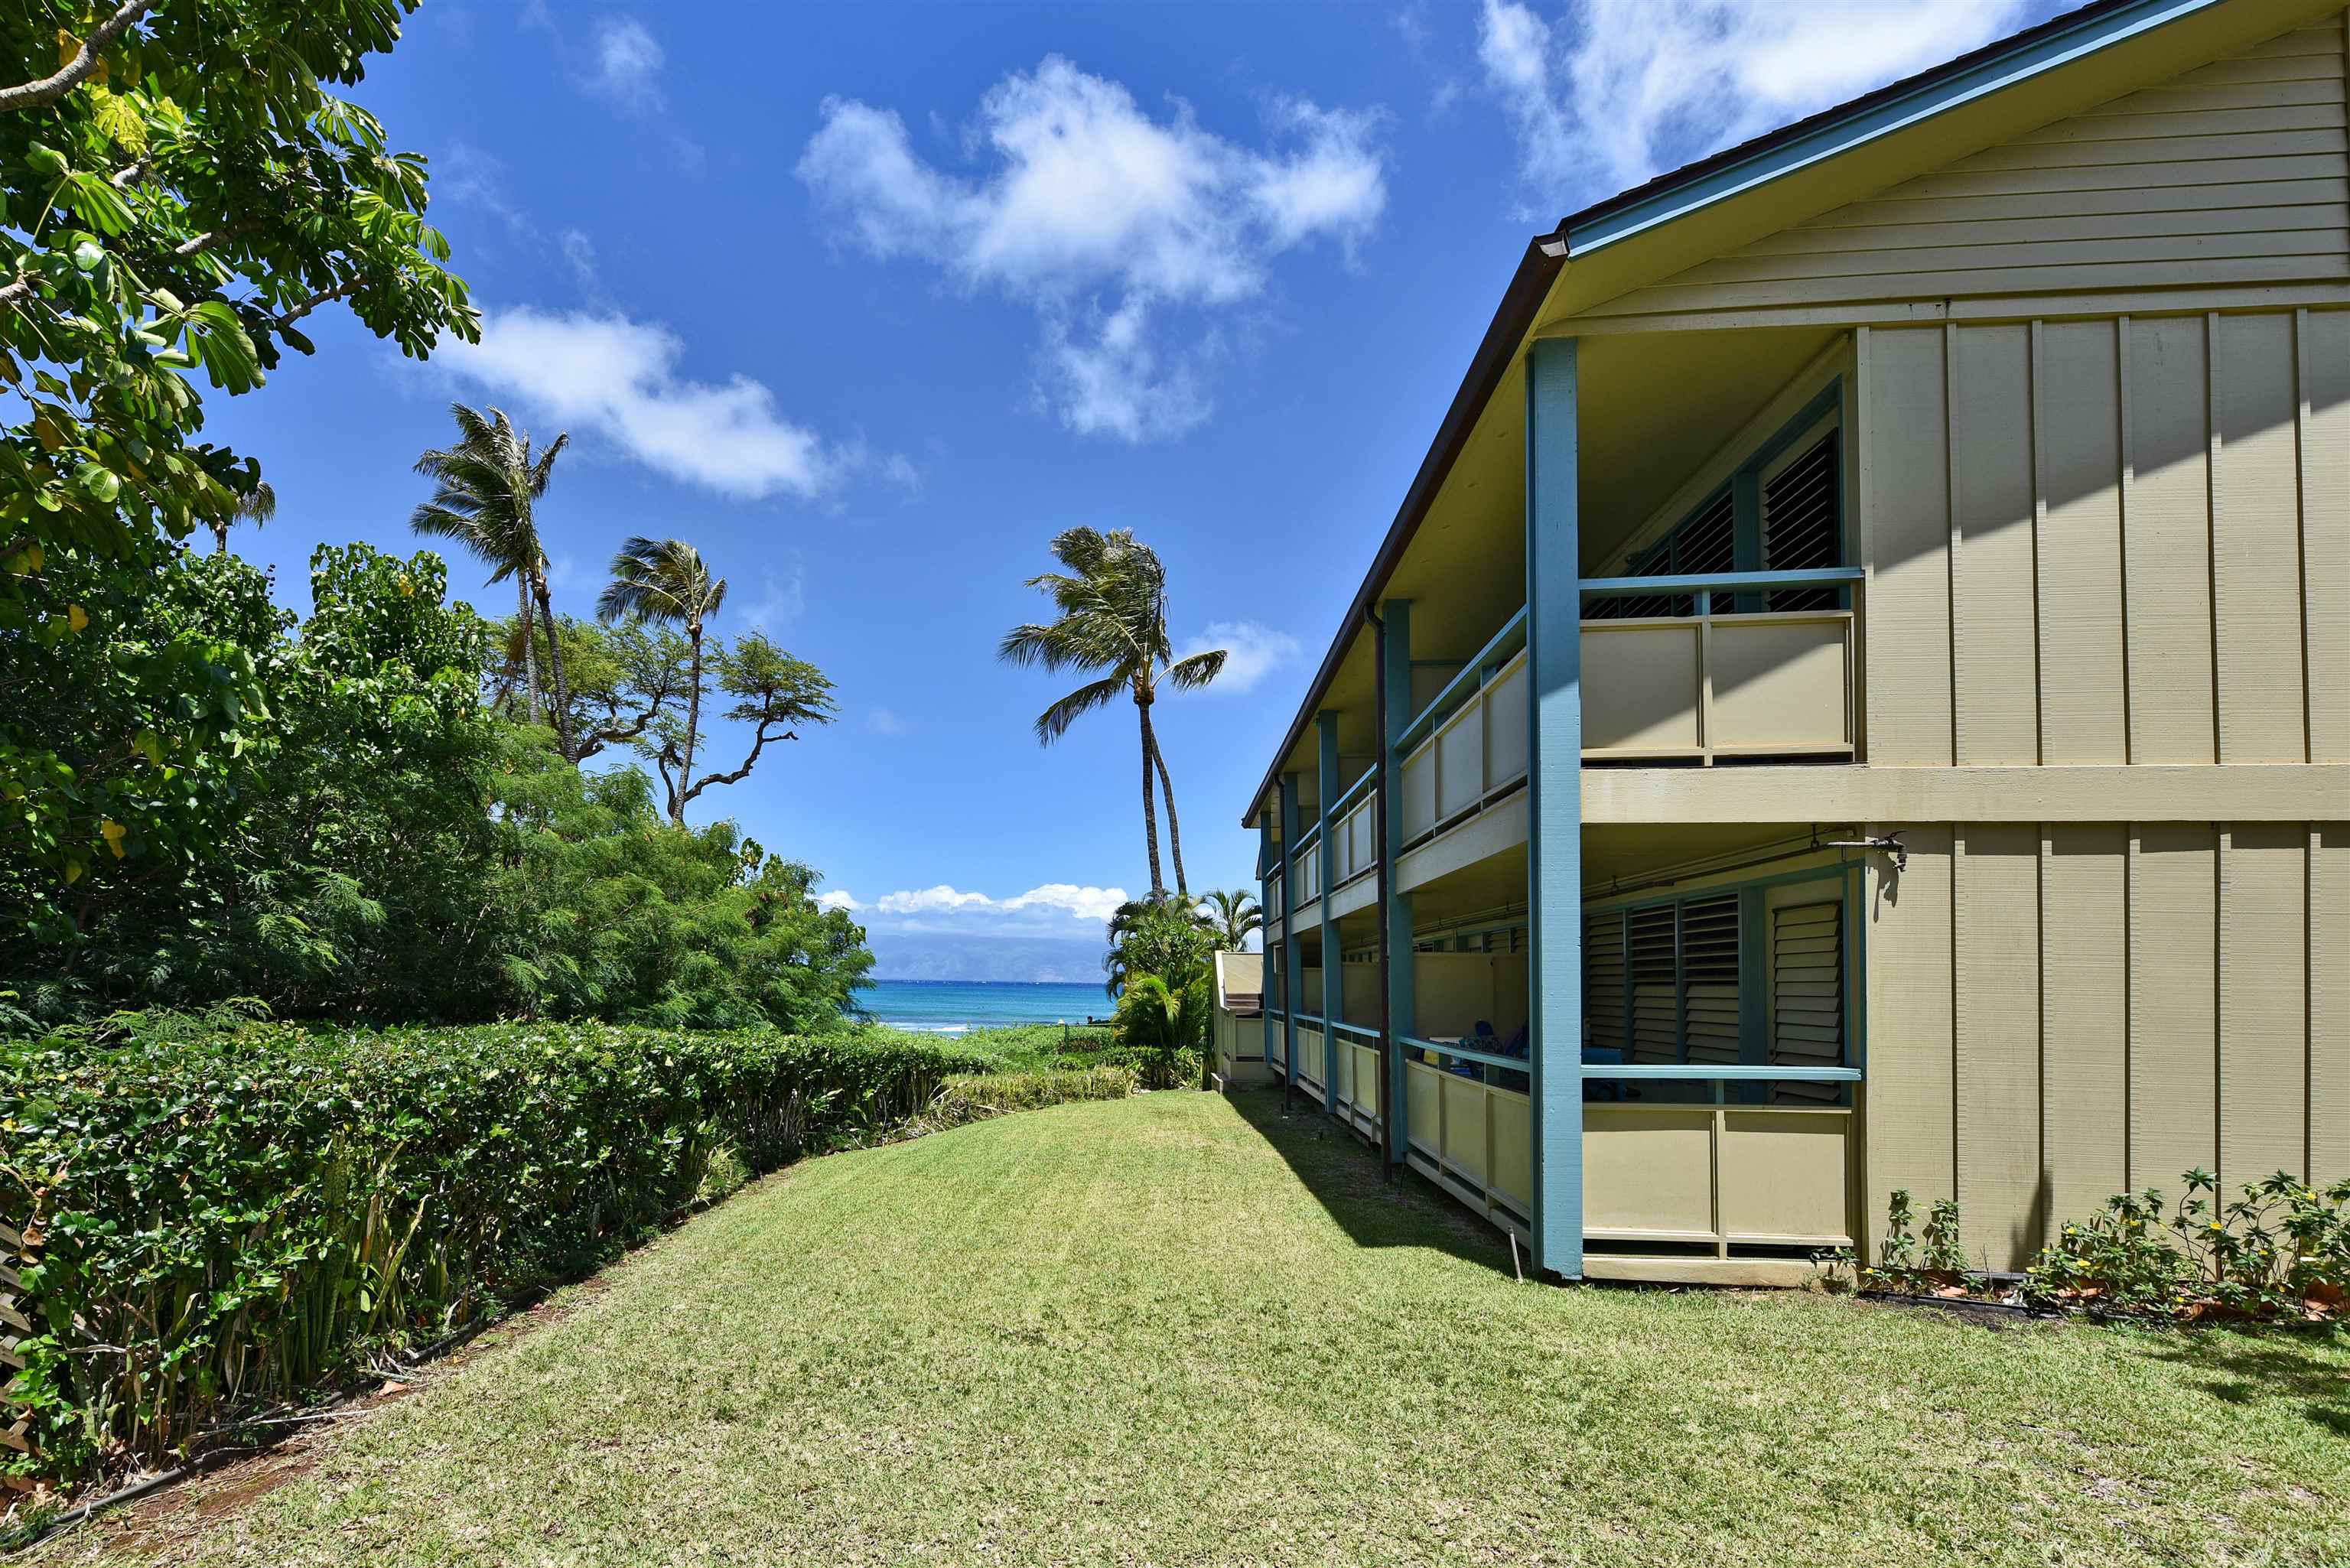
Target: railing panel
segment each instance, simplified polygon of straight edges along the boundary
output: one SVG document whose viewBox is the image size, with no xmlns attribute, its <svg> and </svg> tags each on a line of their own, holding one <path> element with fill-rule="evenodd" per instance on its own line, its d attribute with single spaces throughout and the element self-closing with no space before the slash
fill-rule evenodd
<svg viewBox="0 0 2350 1568">
<path fill-rule="evenodd" d="M 1527 663 L 1522 655 L 1503 671 L 1487 689 L 1485 696 L 1485 787 L 1488 792 L 1523 777 L 1528 766 L 1529 718 Z"/>
<path fill-rule="evenodd" d="M 1324 1037 L 1319 1030 L 1300 1026 L 1295 1034 L 1296 1054 L 1295 1075 L 1300 1083 L 1319 1090 L 1326 1084 Z"/>
<path fill-rule="evenodd" d="M 1407 1061 L 1406 1071 L 1407 1137 L 1409 1147 L 1434 1159 L 1440 1159 L 1442 1152 L 1440 1110 L 1441 1074 L 1423 1062 Z"/>
<path fill-rule="evenodd" d="M 1482 705 L 1473 700 L 1439 729 L 1436 736 L 1438 817 L 1446 820 L 1477 804 L 1483 793 L 1484 731 Z"/>
<path fill-rule="evenodd" d="M 1851 1164 L 1852 1116 L 1845 1109 L 1731 1109 L 1725 1111 L 1721 1149 L 1721 1230 L 1731 1237 L 1845 1240 L 1849 1219 L 1847 1176 Z"/>
<path fill-rule="evenodd" d="M 1586 1232 L 1627 1231 L 1654 1236 L 1714 1237 L 1711 1107 L 1618 1106 L 1592 1105 L 1586 1107 L 1584 1159 Z"/>
<path fill-rule="evenodd" d="M 1711 659 L 1712 701 L 1708 742 L 1715 750 L 1762 751 L 1841 749 L 1852 745 L 1847 696 L 1852 619 L 1848 612 L 1824 612 L 1816 615 L 1728 617 L 1712 622 Z"/>
<path fill-rule="evenodd" d="M 1433 746 L 1424 746 L 1408 757 L 1401 767 L 1402 839 L 1408 843 L 1423 836 L 1432 829 L 1437 822 L 1435 752 Z"/>
<path fill-rule="evenodd" d="M 1585 1106 L 1585 1229 L 1592 1240 L 1709 1242 L 1724 1254 L 1734 1245 L 1828 1246 L 1850 1243 L 1854 1114 L 1850 1107 L 1774 1108 L 1721 1105 L 1589 1103 Z"/>
<path fill-rule="evenodd" d="M 1619 620 L 1586 622 L 1581 636 L 1585 756 L 1621 753 L 1648 755 L 1698 753 L 1702 742 L 1700 717 L 1702 679 L 1700 630 L 1695 621 Z"/>
</svg>

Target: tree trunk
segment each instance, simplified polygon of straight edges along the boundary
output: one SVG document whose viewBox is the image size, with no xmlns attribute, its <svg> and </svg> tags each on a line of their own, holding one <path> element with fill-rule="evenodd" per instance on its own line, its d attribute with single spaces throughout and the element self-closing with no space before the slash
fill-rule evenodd
<svg viewBox="0 0 2350 1568">
<path fill-rule="evenodd" d="M 228 545 L 227 545 L 230 524 L 224 522 L 213 524 L 216 541 L 215 555 L 226 555 Z"/>
<path fill-rule="evenodd" d="M 518 622 L 522 634 L 525 683 L 525 707 L 528 722 L 535 727 L 540 722 L 536 652 L 536 631 L 533 621 L 529 582 L 526 574 L 517 573 Z"/>
<path fill-rule="evenodd" d="M 680 790 L 691 788 L 692 761 L 697 749 L 699 709 L 702 682 L 702 628 L 698 620 L 688 626 L 691 649 L 688 716 L 680 774 Z M 673 800 L 671 820 L 680 826 L 684 826 L 684 803 L 681 795 Z"/>
<path fill-rule="evenodd" d="M 1153 764 L 1155 753 L 1155 742 L 1149 710 L 1149 699 L 1138 691 L 1136 698 L 1140 725 L 1142 800 L 1149 871 L 1151 898 L 1154 901 L 1163 898 L 1165 890 L 1159 855 L 1154 799 Z"/>
<path fill-rule="evenodd" d="M 1188 910 L 1191 907 L 1186 875 L 1180 851 L 1180 830 L 1170 775 L 1153 731 L 1150 736 L 1150 750 L 1167 809 L 1170 846 L 1175 874 L 1179 897 Z"/>
<path fill-rule="evenodd" d="M 531 583 L 544 628 L 549 641 L 549 660 L 553 691 L 554 716 L 561 753 L 567 761 L 576 763 L 577 759 L 571 734 L 567 689 L 556 622 L 551 607 L 551 598 L 543 571 L 535 566 L 531 570 Z"/>
</svg>

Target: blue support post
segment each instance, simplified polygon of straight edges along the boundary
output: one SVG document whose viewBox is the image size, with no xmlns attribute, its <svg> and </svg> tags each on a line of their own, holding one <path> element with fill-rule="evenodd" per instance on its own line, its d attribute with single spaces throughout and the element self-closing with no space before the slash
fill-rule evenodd
<svg viewBox="0 0 2350 1568">
<path fill-rule="evenodd" d="M 1339 794 L 1341 767 L 1338 751 L 1338 713 L 1325 710 L 1316 714 L 1318 745 L 1317 848 L 1320 862 L 1319 898 L 1323 993 L 1321 1001 L 1324 1108 L 1336 1113 L 1336 1025 L 1343 1017 L 1343 981 L 1337 927 L 1332 914 L 1333 826 L 1331 807 Z"/>
<path fill-rule="evenodd" d="M 1410 639 L 1410 601 L 1391 599 L 1383 603 L 1385 711 L 1380 716 L 1380 763 L 1384 831 L 1381 889 L 1387 902 L 1378 916 L 1385 922 L 1387 1039 L 1381 1044 L 1388 1064 L 1388 1104 L 1383 1106 L 1388 1161 L 1401 1164 L 1408 1149 L 1407 1070 L 1400 1040 L 1417 1032 L 1414 928 L 1411 895 L 1397 891 L 1391 883 L 1403 836 L 1401 786 L 1402 751 L 1398 742 L 1415 714 L 1411 680 Z"/>
<path fill-rule="evenodd" d="M 1526 359 L 1525 484 L 1529 659 L 1534 681 L 1530 714 L 1530 838 L 1528 847 L 1533 1050 L 1529 1065 L 1534 1117 L 1532 1239 L 1536 1266 L 1571 1280 L 1583 1274 L 1583 1106 L 1582 1018 L 1580 594 L 1576 342 L 1547 338 L 1532 344 Z"/>
<path fill-rule="evenodd" d="M 1273 821 L 1266 814 L 1260 812 L 1257 824 L 1260 836 L 1258 861 L 1260 882 L 1259 895 L 1261 964 L 1261 989 L 1263 1007 L 1260 1016 L 1260 1030 L 1264 1029 L 1263 1013 L 1277 1006 L 1278 986 L 1272 961 L 1274 930 L 1263 919 L 1263 912 L 1272 908 L 1279 872 L 1277 865 L 1273 864 Z"/>
<path fill-rule="evenodd" d="M 1283 959 L 1282 987 L 1283 1006 L 1284 1111 L 1287 1107 L 1286 1089 L 1295 1083 L 1295 1016 L 1302 989 L 1302 962 L 1295 937 L 1295 912 L 1297 890 L 1295 857 L 1298 834 L 1297 774 L 1284 774 L 1279 788 L 1282 840 L 1281 850 Z"/>
</svg>

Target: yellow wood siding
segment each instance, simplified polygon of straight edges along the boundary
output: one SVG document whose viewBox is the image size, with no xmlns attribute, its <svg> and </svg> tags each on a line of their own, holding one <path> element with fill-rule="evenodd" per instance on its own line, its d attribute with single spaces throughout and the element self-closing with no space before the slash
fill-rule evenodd
<svg viewBox="0 0 2350 1568">
<path fill-rule="evenodd" d="M 1908 832 L 1909 868 L 1897 879 L 1882 883 L 1865 905 L 1868 920 L 1866 980 L 1867 1056 L 1865 1128 L 1867 1176 L 1864 1188 L 1863 1234 L 1872 1241 L 1881 1232 L 1887 1197 L 1896 1188 L 1910 1190 L 1921 1214 L 1930 1201 L 1955 1195 L 1955 1097 L 1952 1075 L 1953 931 L 1952 837 L 1949 827 L 1926 824 Z"/>
<path fill-rule="evenodd" d="M 2236 58 L 2217 62 L 1986 150 L 1607 303 L 1590 314 L 1607 316 L 2248 282 L 2338 280 L 2350 276 L 2350 156 L 2345 156 L 2345 30 L 2339 18 L 2285 34 Z"/>
<path fill-rule="evenodd" d="M 1859 522 L 1866 593 L 1866 760 L 1877 766 L 2336 762 L 2350 757 L 2350 311 L 2303 311 L 1866 329 L 1857 334 Z"/>
<path fill-rule="evenodd" d="M 1970 1261 L 2009 1269 L 2029 1263 L 2051 1226 L 2094 1212 L 2115 1191 L 2157 1187 L 2174 1199 L 2189 1168 L 2212 1169 L 2230 1189 L 2281 1168 L 2323 1182 L 2350 1176 L 2350 824 L 1919 825 L 1908 827 L 1909 869 L 1877 877 L 1869 911 L 1866 1232 L 1874 1242 L 1890 1189 L 1908 1188 L 1918 1205 L 1956 1193 Z"/>
</svg>

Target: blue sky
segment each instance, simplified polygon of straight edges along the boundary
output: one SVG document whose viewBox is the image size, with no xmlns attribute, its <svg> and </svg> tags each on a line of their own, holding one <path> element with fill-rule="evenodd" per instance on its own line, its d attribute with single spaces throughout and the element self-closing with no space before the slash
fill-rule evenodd
<svg viewBox="0 0 2350 1568">
<path fill-rule="evenodd" d="M 631 533 L 690 538 L 733 584 L 722 632 L 760 628 L 837 680 L 843 718 L 764 758 L 751 780 L 696 803 L 815 867 L 869 927 L 884 975 L 1088 979 L 1106 909 L 1146 885 L 1131 707 L 1093 717 L 1045 751 L 1028 725 L 1064 686 L 994 660 L 997 637 L 1043 607 L 1023 586 L 1064 526 L 1132 527 L 1168 560 L 1178 641 L 1234 649 L 1221 688 L 1159 706 L 1193 888 L 1245 882 L 1254 846 L 1236 820 L 1428 442 L 1528 235 L 1612 190 L 2009 32 L 2055 7 L 2015 0 L 1604 0 L 1582 5 L 859 5 L 712 7 L 429 0 L 356 95 L 433 167 L 433 212 L 489 319 L 484 345 L 409 363 L 338 313 L 253 397 L 208 400 L 208 433 L 259 458 L 281 501 L 275 521 L 234 537 L 300 608 L 310 548 L 355 537 L 406 552 L 415 453 L 447 438 L 450 399 L 504 406 L 536 435 L 573 434 L 542 511 L 559 608 L 588 613 L 613 547 Z M 509 607 L 460 560 L 452 580 L 487 611 Z"/>
</svg>

